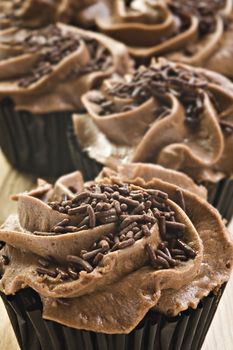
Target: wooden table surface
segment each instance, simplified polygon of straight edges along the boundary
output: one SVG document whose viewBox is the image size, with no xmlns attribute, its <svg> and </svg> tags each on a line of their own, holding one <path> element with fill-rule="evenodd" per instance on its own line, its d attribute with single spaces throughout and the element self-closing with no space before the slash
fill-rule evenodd
<svg viewBox="0 0 233 350">
<path fill-rule="evenodd" d="M 233 274 L 227 286 L 210 329 L 208 333 L 204 344 L 201 350 L 233 350 Z M 30 189 L 35 183 L 35 178 L 21 174 L 11 168 L 0 151 L 0 224 L 4 221 L 8 214 L 16 210 L 16 204 L 10 201 L 9 200 L 9 195 Z M 19 350 L 18 346 L 16 341 L 5 311 L 1 301 L 0 302 L 0 350 Z M 231 233 L 233 231 L 233 222 L 230 228 Z"/>
</svg>

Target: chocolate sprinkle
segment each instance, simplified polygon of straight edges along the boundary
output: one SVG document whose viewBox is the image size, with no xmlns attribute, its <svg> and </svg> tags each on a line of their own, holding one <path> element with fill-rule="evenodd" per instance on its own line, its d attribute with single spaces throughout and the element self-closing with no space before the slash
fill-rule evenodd
<svg viewBox="0 0 233 350">
<path fill-rule="evenodd" d="M 70 222 L 70 220 L 68 219 L 63 219 L 61 222 L 57 223 L 56 227 L 57 226 L 67 226 Z"/>
<path fill-rule="evenodd" d="M 57 277 L 57 272 L 44 267 L 37 267 L 37 269 L 36 270 L 39 275 L 46 275 L 50 277 L 55 278 Z"/>
<path fill-rule="evenodd" d="M 40 258 L 38 261 L 39 265 L 40 265 L 45 268 L 48 268 L 50 264 L 50 261 L 46 260 L 47 259 Z"/>
<path fill-rule="evenodd" d="M 177 245 L 186 253 L 188 257 L 193 259 L 194 257 L 195 259 L 196 254 L 194 250 L 184 242 L 179 239 L 177 239 Z"/>
<path fill-rule="evenodd" d="M 70 277 L 75 280 L 77 279 L 79 275 L 78 276 L 78 272 L 74 269 L 75 268 L 69 267 L 67 271 Z"/>
<path fill-rule="evenodd" d="M 164 222 L 166 223 L 166 230 L 170 232 L 176 232 L 174 233 L 180 232 L 184 233 L 186 226 L 185 228 L 185 224 L 177 222 L 169 221 Z"/>
<path fill-rule="evenodd" d="M 118 243 L 118 249 L 124 249 L 134 244 L 135 242 L 136 241 L 132 238 L 128 238 L 130 239 L 124 241 L 120 243 Z"/>
<path fill-rule="evenodd" d="M 68 255 L 66 259 L 67 259 L 67 261 L 75 264 L 81 266 L 84 270 L 88 272 L 92 272 L 93 270 L 93 268 L 88 262 L 81 258 L 77 256 L 69 255 Z"/>
<path fill-rule="evenodd" d="M 57 268 L 55 269 L 57 273 L 58 274 L 60 275 L 62 280 L 70 279 L 69 278 L 69 274 L 63 269 L 59 267 L 55 267 Z"/>
<path fill-rule="evenodd" d="M 97 254 L 102 252 L 103 250 L 102 248 L 98 248 L 98 249 L 93 250 L 89 252 L 84 253 L 82 256 L 83 259 L 85 260 L 89 260 L 95 258 Z"/>
<path fill-rule="evenodd" d="M 90 228 L 91 228 L 95 227 L 96 223 L 96 218 L 94 210 L 91 205 L 88 205 L 87 210 L 87 212 L 89 216 L 89 224 Z"/>
<path fill-rule="evenodd" d="M 147 244 L 146 247 L 145 246 L 147 252 L 149 256 L 150 262 L 152 266 L 152 267 L 157 268 L 156 255 L 154 250 L 152 246 L 150 245 L 152 244 Z"/>
<path fill-rule="evenodd" d="M 98 253 L 93 260 L 93 265 L 95 266 L 99 265 L 99 264 L 103 258 L 105 256 L 101 253 Z"/>
<path fill-rule="evenodd" d="M 179 205 L 184 211 L 186 210 L 184 197 L 183 192 L 181 189 L 177 189 L 176 191 L 178 199 L 178 201 L 177 201 Z"/>
<path fill-rule="evenodd" d="M 164 216 L 159 216 L 158 222 L 160 234 L 162 239 L 164 240 L 166 237 L 166 221 Z"/>
<path fill-rule="evenodd" d="M 169 266 L 174 266 L 176 265 L 176 261 L 175 260 L 171 258 L 169 250 L 167 249 L 168 254 L 167 254 L 161 250 L 158 249 L 156 252 L 156 254 L 166 260 L 167 260 L 167 261 L 169 264 Z"/>
<path fill-rule="evenodd" d="M 167 260 L 162 257 L 158 255 L 157 256 L 156 261 L 155 261 L 158 267 L 167 269 L 171 267 Z"/>
</svg>

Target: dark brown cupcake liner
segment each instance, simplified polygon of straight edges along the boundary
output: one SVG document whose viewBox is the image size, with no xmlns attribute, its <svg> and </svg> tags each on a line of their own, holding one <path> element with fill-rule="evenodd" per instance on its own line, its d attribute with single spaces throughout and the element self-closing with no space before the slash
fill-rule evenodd
<svg viewBox="0 0 233 350">
<path fill-rule="evenodd" d="M 233 215 L 233 177 L 228 177 L 230 178 L 225 178 L 215 184 L 211 183 L 204 183 L 204 186 L 207 188 L 208 192 L 208 201 L 219 211 L 223 218 L 227 220 L 228 224 L 229 223 Z"/>
<path fill-rule="evenodd" d="M 0 146 L 4 154 L 11 164 L 19 170 L 25 172 L 38 176 L 51 177 L 55 177 L 72 171 L 73 169 L 67 137 L 67 126 L 71 119 L 71 112 L 59 112 L 39 115 L 30 113 L 25 111 L 16 111 L 13 102 L 8 99 L 0 103 Z"/>
<path fill-rule="evenodd" d="M 2 298 L 20 346 L 22 350 L 74 350 L 78 349 L 87 350 L 200 350 L 212 320 L 225 287 L 225 284 L 216 295 L 211 293 L 200 302 L 196 310 L 189 309 L 181 313 L 175 317 L 168 317 L 153 311 L 149 312 L 135 329 L 131 333 L 127 334 L 112 335 L 78 330 L 64 326 L 56 322 L 44 320 L 42 317 L 42 305 L 39 296 L 32 290 L 28 288 L 19 292 L 14 296 L 8 297 L 1 293 Z"/>
<path fill-rule="evenodd" d="M 86 151 L 83 151 L 77 137 L 74 133 L 73 127 L 71 123 L 70 123 L 68 127 L 68 136 L 70 151 L 71 157 L 73 164 L 73 168 L 82 172 L 83 176 L 86 181 L 93 180 L 99 173 L 102 169 L 103 167 L 104 166 L 95 160 L 89 157 Z"/>
</svg>

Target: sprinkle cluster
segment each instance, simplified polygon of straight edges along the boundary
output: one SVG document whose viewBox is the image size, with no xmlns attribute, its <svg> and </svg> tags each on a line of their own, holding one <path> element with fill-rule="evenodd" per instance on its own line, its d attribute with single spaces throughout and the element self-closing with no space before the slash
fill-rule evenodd
<svg viewBox="0 0 233 350">
<path fill-rule="evenodd" d="M 208 83 L 204 77 L 192 71 L 179 67 L 174 67 L 168 64 L 166 64 L 159 67 L 152 65 L 146 69 L 136 71 L 132 76 L 131 81 L 117 82 L 113 83 L 112 87 L 107 90 L 107 96 L 99 95 L 91 97 L 90 101 L 96 103 L 100 106 L 99 114 L 104 116 L 109 114 L 122 112 L 133 109 L 137 106 L 140 105 L 152 97 L 157 98 L 162 98 L 165 93 L 171 93 L 179 99 L 185 108 L 186 116 L 186 121 L 188 125 L 192 126 L 196 125 L 199 120 L 200 115 L 203 110 L 203 89 L 208 88 Z M 116 96 L 122 99 L 126 99 L 131 98 L 134 102 L 126 104 L 122 107 L 116 104 L 109 96 Z M 165 117 L 169 111 L 169 106 L 166 106 L 162 109 L 155 109 L 155 117 L 160 118 Z"/>
<path fill-rule="evenodd" d="M 28 74 L 19 80 L 18 85 L 25 88 L 29 86 L 43 77 L 49 74 L 53 71 L 55 65 L 79 48 L 81 41 L 84 41 L 90 55 L 90 62 L 85 66 L 80 66 L 72 70 L 72 76 L 76 78 L 84 74 L 85 74 L 102 69 L 106 69 L 111 63 L 111 58 L 107 49 L 100 45 L 98 43 L 95 39 L 78 35 L 79 34 L 68 31 L 64 31 L 56 25 L 50 25 L 42 29 L 31 31 L 20 31 L 14 38 L 12 45 L 23 47 L 25 53 L 40 53 L 40 57 L 38 61 Z"/>
<path fill-rule="evenodd" d="M 170 0 L 169 6 L 171 10 L 175 13 L 179 15 L 188 14 L 188 15 L 192 14 L 198 17 L 199 21 L 199 33 L 201 36 L 215 32 L 216 26 L 216 13 L 220 10 L 225 6 L 226 0 L 204 0 L 200 1 L 188 0 Z"/>
<path fill-rule="evenodd" d="M 89 250 L 82 250 L 78 256 L 70 255 L 66 256 L 66 265 L 62 267 L 57 267 L 55 262 L 52 258 L 44 259 L 39 259 L 38 263 L 37 274 L 44 275 L 54 278 L 59 278 L 63 280 L 78 279 L 80 271 L 92 272 L 101 262 L 105 255 L 118 250 L 121 250 L 134 245 L 136 241 L 151 235 L 151 229 L 154 224 L 158 224 L 161 240 L 156 252 L 151 245 L 147 244 L 145 248 L 151 265 L 155 269 L 171 268 L 175 266 L 180 262 L 195 258 L 196 254 L 194 250 L 187 244 L 183 240 L 186 228 L 185 224 L 181 223 L 176 220 L 175 212 L 171 210 L 167 202 L 168 197 L 167 193 L 153 189 L 144 189 L 123 183 L 118 183 L 112 184 L 93 184 L 83 192 L 78 194 L 72 199 L 65 199 L 60 202 L 52 202 L 48 203 L 52 209 L 68 215 L 68 218 L 66 218 L 53 227 L 51 235 L 65 234 L 90 229 L 104 224 L 115 223 L 115 229 L 97 239 Z M 182 191 L 177 191 L 177 200 L 182 208 L 185 210 L 185 204 Z M 46 234 L 39 232 L 33 232 L 37 235 Z"/>
</svg>

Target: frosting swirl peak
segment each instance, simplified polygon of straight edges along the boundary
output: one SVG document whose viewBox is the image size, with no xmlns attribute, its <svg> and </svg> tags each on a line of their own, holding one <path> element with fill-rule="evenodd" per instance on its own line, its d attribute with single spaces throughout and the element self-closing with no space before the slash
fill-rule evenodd
<svg viewBox="0 0 233 350">
<path fill-rule="evenodd" d="M 74 116 L 74 125 L 78 137 L 83 147 L 93 157 L 105 164 L 114 161 L 138 161 L 156 163 L 167 167 L 185 172 L 197 181 L 210 179 L 214 181 L 221 176 L 220 172 L 230 175 L 233 171 L 231 162 L 227 161 L 230 157 L 229 150 L 232 144 L 233 136 L 232 110 L 233 102 L 233 88 L 230 82 L 216 73 L 171 62 L 164 59 L 155 60 L 149 67 L 141 67 L 132 74 L 127 75 L 124 80 L 106 80 L 99 91 L 91 91 L 83 96 L 83 101 L 88 113 L 85 117 L 81 115 Z M 85 131 L 85 140 L 82 136 Z"/>
<path fill-rule="evenodd" d="M 123 45 L 112 40 L 103 35 L 81 30 L 73 27 L 58 23 L 54 24 L 38 29 L 27 29 L 13 28 L 2 31 L 0 42 L 0 99 L 11 98 L 18 109 L 22 109 L 29 110 L 36 113 L 45 113 L 64 110 L 68 111 L 82 108 L 80 100 L 81 95 L 104 78 L 115 73 L 121 74 L 126 72 L 131 65 L 127 50 Z M 74 96 L 74 91 L 78 91 L 77 96 Z M 46 104 L 43 102 L 46 95 Z"/>
</svg>

